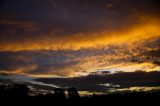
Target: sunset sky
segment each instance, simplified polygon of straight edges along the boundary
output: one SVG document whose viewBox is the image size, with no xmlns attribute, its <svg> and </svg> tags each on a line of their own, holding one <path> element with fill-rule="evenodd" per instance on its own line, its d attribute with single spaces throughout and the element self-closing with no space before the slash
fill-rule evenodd
<svg viewBox="0 0 160 106">
<path fill-rule="evenodd" d="M 160 0 L 1 0 L 0 3 L 0 74 L 17 75 L 22 75 L 34 77 L 52 77 L 56 76 L 63 77 L 72 77 L 85 76 L 92 73 L 100 73 L 106 71 L 113 73 L 120 72 L 126 72 L 143 71 L 147 72 L 154 71 L 160 71 L 160 65 L 154 62 L 160 62 Z"/>
</svg>

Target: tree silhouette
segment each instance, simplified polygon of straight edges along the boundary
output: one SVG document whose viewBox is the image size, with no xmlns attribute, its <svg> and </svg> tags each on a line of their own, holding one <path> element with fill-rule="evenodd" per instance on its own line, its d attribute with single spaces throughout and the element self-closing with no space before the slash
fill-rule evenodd
<svg viewBox="0 0 160 106">
<path fill-rule="evenodd" d="M 76 88 L 72 87 L 73 88 L 69 88 L 68 91 L 68 98 L 71 99 L 76 99 L 80 98 L 80 96 Z"/>
<path fill-rule="evenodd" d="M 145 101 L 142 102 L 147 102 L 153 100 L 152 104 L 154 103 L 158 103 L 159 101 L 160 95 L 160 91 L 152 91 L 148 92 L 140 91 L 138 92 L 134 91 L 119 93 L 114 93 L 102 95 L 98 95 L 94 94 L 91 96 L 80 97 L 80 96 L 76 88 L 72 88 L 74 87 L 68 89 L 68 100 L 66 97 L 64 90 L 59 88 L 55 89 L 54 90 L 54 94 L 50 92 L 46 93 L 48 94 L 39 93 L 38 95 L 33 95 L 35 96 L 28 95 L 29 89 L 26 85 L 15 84 L 11 85 L 0 85 L 0 96 L 1 104 L 10 105 L 33 105 L 53 105 L 51 106 L 58 105 L 78 105 L 85 105 L 93 103 L 94 105 L 96 104 L 100 105 L 100 103 L 103 104 L 109 104 L 109 103 L 113 104 L 117 102 L 112 102 L 112 100 L 121 101 L 116 103 L 125 103 L 126 99 L 130 100 L 130 103 L 133 103 L 142 101 L 141 97 L 142 99 L 143 97 Z"/>
<path fill-rule="evenodd" d="M 17 96 L 15 97 L 20 96 L 24 96 L 22 97 L 27 96 L 28 96 L 29 88 L 28 89 L 27 85 L 19 84 L 14 84 L 12 85 L 1 85 L 0 88 L 0 94 L 3 96 L 10 96 L 8 97 L 13 96 Z"/>
<path fill-rule="evenodd" d="M 56 100 L 60 100 L 65 101 L 66 100 L 66 96 L 64 90 L 59 88 L 55 88 L 57 89 L 54 89 L 54 95 Z"/>
</svg>

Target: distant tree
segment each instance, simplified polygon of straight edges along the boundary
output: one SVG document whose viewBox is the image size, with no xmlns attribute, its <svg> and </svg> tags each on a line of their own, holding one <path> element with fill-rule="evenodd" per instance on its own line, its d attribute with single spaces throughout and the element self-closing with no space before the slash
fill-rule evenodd
<svg viewBox="0 0 160 106">
<path fill-rule="evenodd" d="M 0 88 L 0 92 L 1 96 L 10 96 L 8 97 L 13 96 L 17 96 L 15 97 L 19 96 L 23 96 L 21 97 L 28 96 L 29 88 L 28 89 L 27 85 L 19 84 L 14 84 L 12 85 L 1 85 Z"/>
<path fill-rule="evenodd" d="M 66 100 L 66 96 L 64 90 L 59 88 L 55 88 L 57 89 L 54 89 L 54 95 L 56 98 L 57 99 Z"/>
<path fill-rule="evenodd" d="M 4 96 L 6 92 L 6 85 L 0 85 L 0 96 Z"/>
<path fill-rule="evenodd" d="M 17 96 L 27 96 L 29 91 L 29 87 L 28 89 L 27 85 L 19 84 L 15 84 L 11 86 L 13 87 L 12 88 L 14 92 Z"/>
<path fill-rule="evenodd" d="M 69 88 L 68 91 L 68 98 L 71 99 L 76 99 L 80 98 L 80 96 L 76 88 L 72 87 L 73 88 Z"/>
</svg>

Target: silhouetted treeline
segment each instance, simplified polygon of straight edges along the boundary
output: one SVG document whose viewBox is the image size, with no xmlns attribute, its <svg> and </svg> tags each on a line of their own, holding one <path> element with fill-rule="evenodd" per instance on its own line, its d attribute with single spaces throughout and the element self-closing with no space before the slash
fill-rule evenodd
<svg viewBox="0 0 160 106">
<path fill-rule="evenodd" d="M 29 95 L 30 91 L 30 89 L 25 85 L 18 84 L 15 84 L 11 85 L 0 85 L 0 100 L 1 100 L 0 104 L 9 105 L 7 104 L 18 105 L 45 105 L 43 106 L 49 105 L 53 105 L 51 106 L 58 105 L 76 105 L 95 104 L 129 104 L 134 104 L 142 102 L 145 103 L 149 103 L 149 102 L 153 104 L 159 103 L 160 93 L 159 91 L 145 92 L 131 92 L 117 93 L 113 93 L 106 95 L 98 95 L 94 94 L 90 96 L 87 96 L 81 97 L 78 92 L 76 88 L 69 88 L 66 95 L 63 89 L 58 88 L 54 89 L 54 93 L 38 94 L 37 94 L 33 96 Z"/>
</svg>

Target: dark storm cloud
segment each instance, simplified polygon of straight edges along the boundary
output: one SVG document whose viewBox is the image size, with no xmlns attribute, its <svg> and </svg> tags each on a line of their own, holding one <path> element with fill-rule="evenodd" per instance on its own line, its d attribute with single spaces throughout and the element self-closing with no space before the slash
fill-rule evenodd
<svg viewBox="0 0 160 106">
<path fill-rule="evenodd" d="M 63 72 L 64 69 L 75 65 L 80 61 L 75 60 L 78 55 L 78 52 L 77 55 L 72 52 L 68 51 L 21 51 L 19 52 L 0 52 L 0 72 L 14 73 L 18 74 L 22 73 L 27 74 L 46 74 L 50 73 L 60 75 L 64 75 L 68 72 L 66 70 Z M 75 54 L 74 55 L 74 56 L 71 55 Z M 68 73 L 70 72 L 69 70 Z M 61 70 L 63 71 L 60 71 Z"/>
<path fill-rule="evenodd" d="M 24 39 L 32 39 L 27 37 L 27 36 L 31 34 L 33 37 L 34 38 L 33 34 L 35 34 L 35 32 L 40 31 L 39 28 L 40 30 L 40 25 L 38 23 L 31 21 L 25 21 L 9 19 L 1 19 L 0 22 L 1 27 L 0 32 L 0 34 L 3 36 L 0 36 L 1 40 L 1 44 L 3 42 L 7 42 L 11 40 L 16 40 L 14 41 L 22 40 L 25 36 L 26 38 Z M 19 36 L 16 35 L 18 34 Z"/>
<path fill-rule="evenodd" d="M 159 6 L 160 2 L 157 0 L 133 0 L 135 1 L 127 0 L 120 1 L 118 0 L 62 0 L 6 0 L 1 2 L 1 6 L 0 11 L 1 16 L 0 18 L 1 20 L 8 19 L 6 23 L 2 22 L 0 23 L 1 31 L 1 38 L 2 36 L 1 42 L 7 41 L 18 42 L 25 41 L 28 39 L 27 41 L 38 38 L 40 39 L 44 37 L 48 36 L 52 38 L 71 36 L 71 38 L 73 34 L 95 32 L 120 29 L 124 27 L 127 27 L 133 24 L 136 24 L 138 19 L 137 16 L 144 15 L 158 15 L 160 11 Z M 21 23 L 22 27 L 18 23 L 12 24 L 13 20 L 15 23 L 17 19 L 22 23 L 26 23 L 33 27 L 26 26 L 24 27 Z M 13 36 L 12 39 L 8 39 L 4 36 Z M 40 30 L 34 30 L 33 32 L 30 32 L 30 29 L 38 29 Z M 30 22 L 38 23 L 38 25 L 33 25 Z M 13 33 L 6 34 L 6 32 L 15 32 Z M 43 26 L 40 29 L 39 26 Z"/>
<path fill-rule="evenodd" d="M 79 90 L 86 91 L 98 92 L 98 91 L 102 92 L 106 92 L 111 88 L 115 89 L 114 88 L 118 89 L 121 88 L 138 87 L 158 87 L 160 84 L 160 72 L 148 72 L 150 73 L 142 72 L 123 72 L 114 74 L 91 75 L 74 78 L 40 78 L 35 80 L 38 81 L 46 83 L 59 85 L 63 87 L 70 87 L 74 86 L 75 87 Z M 109 86 L 104 86 L 100 84 L 112 84 Z M 113 86 L 115 85 L 120 85 L 118 86 Z"/>
</svg>

